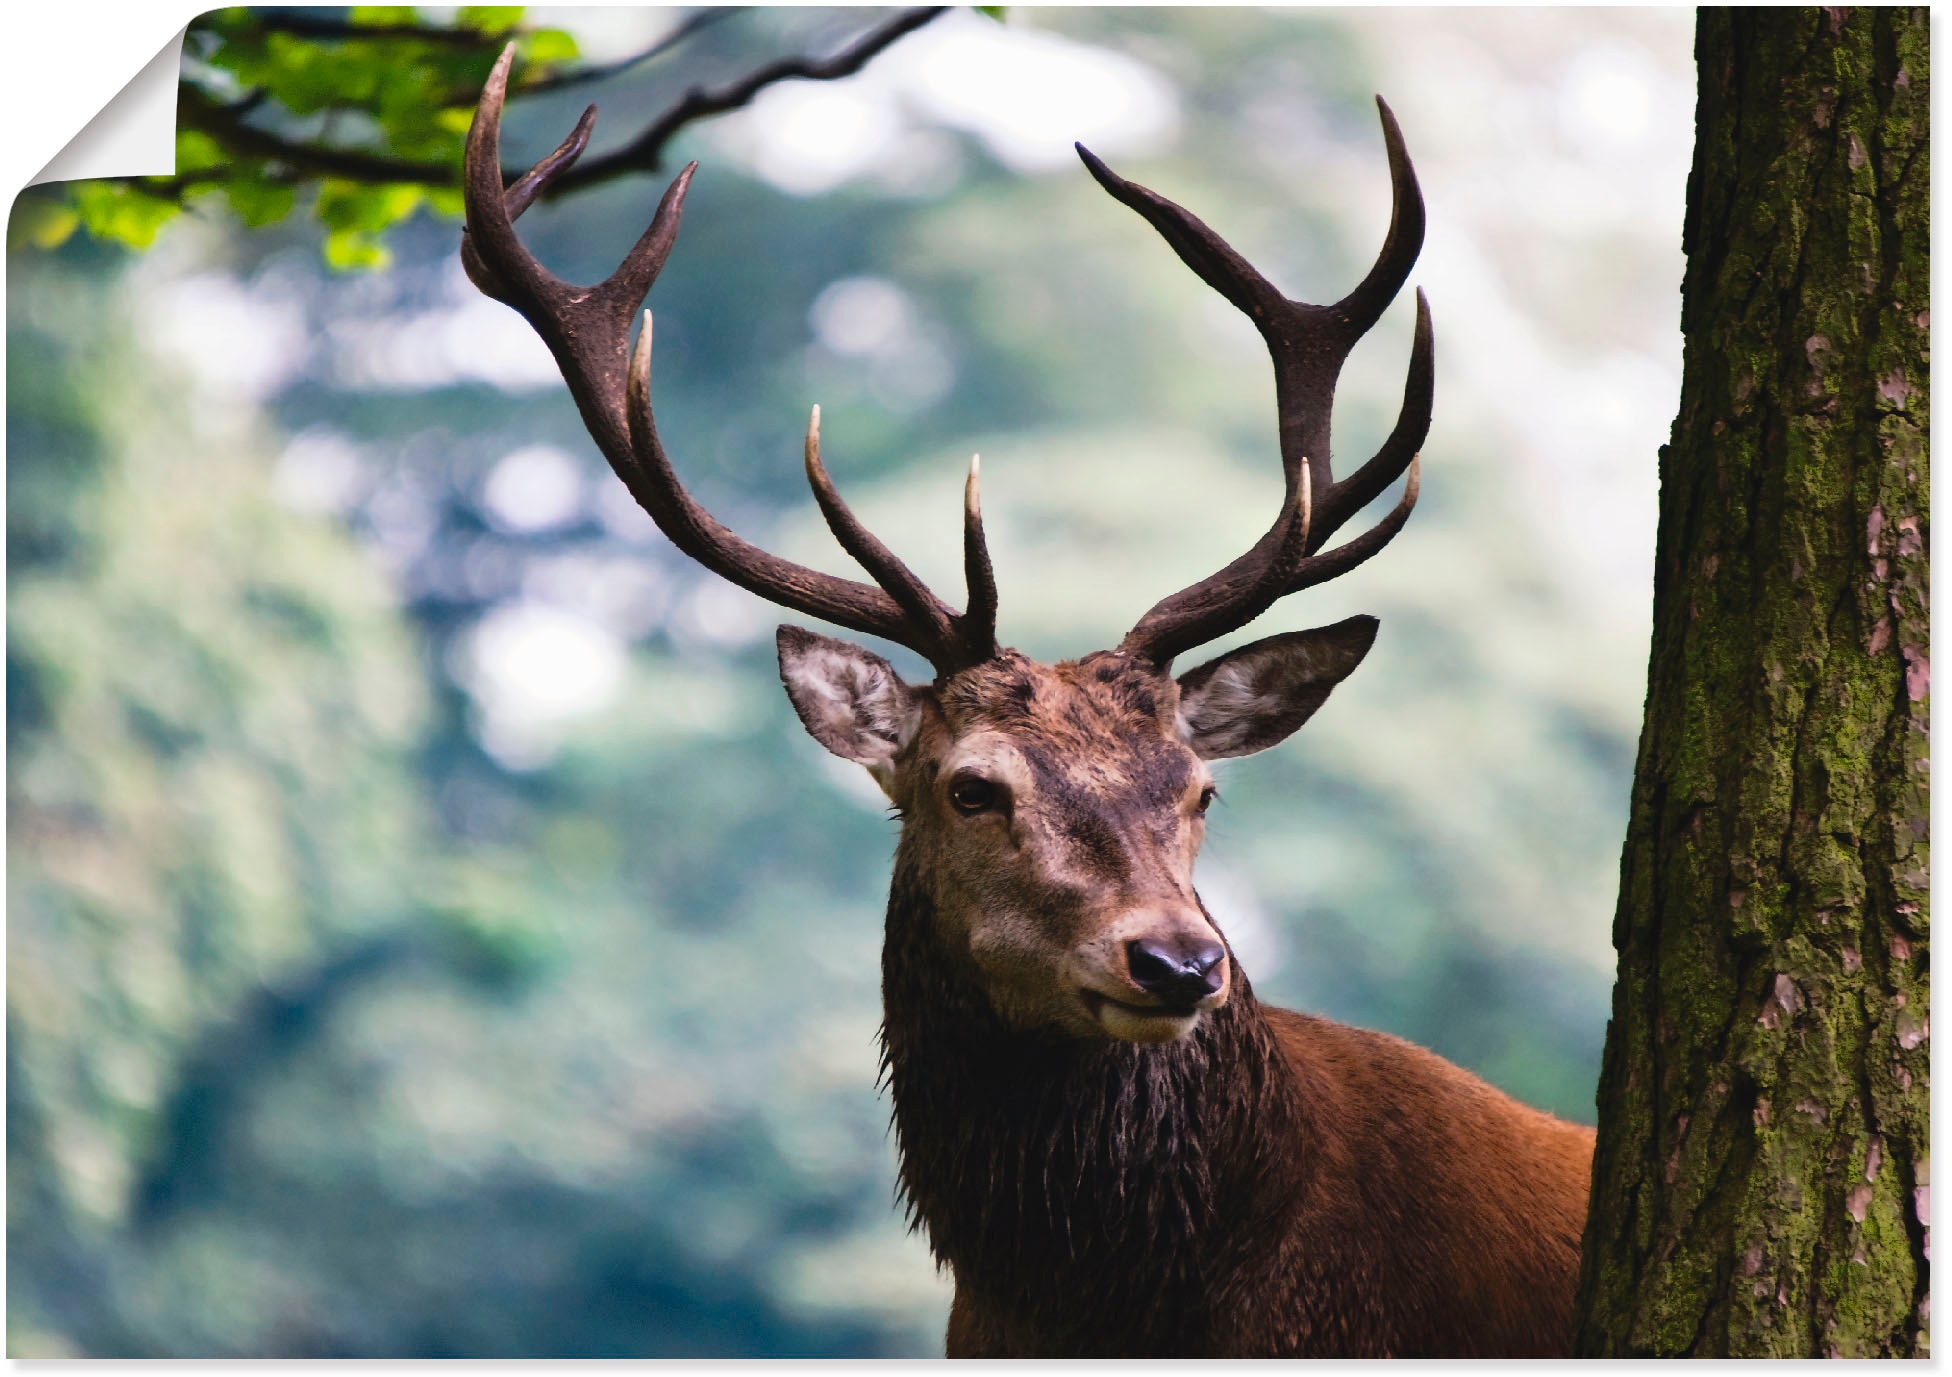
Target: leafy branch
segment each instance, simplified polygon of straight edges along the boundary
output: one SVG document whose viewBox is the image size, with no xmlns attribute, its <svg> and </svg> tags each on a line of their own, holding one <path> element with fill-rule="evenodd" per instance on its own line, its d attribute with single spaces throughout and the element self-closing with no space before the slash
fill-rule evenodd
<svg viewBox="0 0 1952 1377">
<path fill-rule="evenodd" d="M 519 48 L 514 100 L 601 81 L 668 54 L 739 10 L 728 8 L 696 11 L 642 52 L 602 66 L 577 66 L 575 40 L 563 30 L 523 27 L 520 7 L 461 7 L 448 26 L 425 23 L 411 7 L 363 5 L 341 19 L 279 9 L 227 9 L 206 14 L 188 32 L 179 96 L 176 175 L 68 183 L 22 198 L 12 238 L 52 247 L 77 230 L 142 248 L 187 204 L 220 194 L 249 227 L 274 223 L 291 213 L 301 188 L 315 188 L 313 212 L 326 228 L 325 255 L 336 268 L 378 267 L 388 261 L 385 231 L 423 206 L 450 216 L 460 215 L 459 162 L 473 105 L 501 47 L 512 37 Z M 673 140 L 691 124 L 747 105 L 763 90 L 785 80 L 833 81 L 852 75 L 896 41 L 938 17 L 946 6 L 899 10 L 829 58 L 803 54 L 780 58 L 720 87 L 693 86 L 624 144 L 580 164 L 548 191 L 554 197 L 630 174 L 657 171 Z"/>
</svg>

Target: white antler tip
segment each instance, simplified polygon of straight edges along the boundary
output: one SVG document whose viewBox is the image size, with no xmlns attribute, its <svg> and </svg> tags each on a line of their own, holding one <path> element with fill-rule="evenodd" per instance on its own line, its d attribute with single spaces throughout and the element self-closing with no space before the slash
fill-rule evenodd
<svg viewBox="0 0 1952 1377">
<path fill-rule="evenodd" d="M 517 52 L 517 42 L 511 40 L 501 52 L 491 72 L 490 84 L 499 84 L 505 88 L 511 68 Z"/>
<path fill-rule="evenodd" d="M 648 385 L 653 337 L 653 325 L 651 313 L 648 309 L 643 312 L 642 328 L 629 356 L 629 376 L 633 385 L 641 384 Z"/>
<path fill-rule="evenodd" d="M 804 449 L 806 466 L 809 478 L 818 488 L 825 479 L 825 472 L 820 457 L 820 407 L 816 404 L 811 408 Z"/>
</svg>

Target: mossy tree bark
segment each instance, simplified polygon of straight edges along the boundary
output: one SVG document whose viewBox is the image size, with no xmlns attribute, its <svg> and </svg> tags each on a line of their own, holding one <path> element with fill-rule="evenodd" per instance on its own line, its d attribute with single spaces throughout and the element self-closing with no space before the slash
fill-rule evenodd
<svg viewBox="0 0 1952 1377">
<path fill-rule="evenodd" d="M 1585 1355 L 1868 1355 L 1924 1353 L 1928 1344 L 1928 232 L 1928 16 L 1923 9 L 1741 9 L 1700 13 L 1698 139 L 1687 207 L 1683 393 L 1671 445 L 1663 449 L 1651 674 L 1614 935 L 1621 962 L 1599 1093 L 1599 1144 L 1581 1287 L 1578 1350 Z"/>
</svg>

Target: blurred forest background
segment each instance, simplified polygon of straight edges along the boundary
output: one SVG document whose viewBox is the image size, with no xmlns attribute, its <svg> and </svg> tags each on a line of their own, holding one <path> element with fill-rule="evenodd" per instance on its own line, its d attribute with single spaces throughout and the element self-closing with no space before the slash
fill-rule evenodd
<svg viewBox="0 0 1952 1377">
<path fill-rule="evenodd" d="M 255 230 L 212 205 L 169 223 L 144 252 L 88 236 L 11 235 L 8 265 L 8 1347 L 13 1356 L 939 1355 L 949 1287 L 895 1208 L 886 1102 L 875 1090 L 879 925 L 895 830 L 870 782 L 807 739 L 777 684 L 770 634 L 780 615 L 682 561 L 601 465 L 542 346 L 460 274 L 456 222 L 431 205 L 349 249 L 304 213 Z M 1229 640 L 1373 612 L 1383 630 L 1364 668 L 1293 742 L 1227 768 L 1199 883 L 1264 998 L 1413 1038 L 1529 1101 L 1589 1123 L 1611 978 L 1610 920 L 1646 666 L 1657 450 L 1678 393 L 1680 230 L 1692 127 L 1691 12 L 1679 10 L 1010 10 L 1003 21 L 952 11 L 838 83 L 789 82 L 682 136 L 670 165 L 703 162 L 656 307 L 659 423 L 692 489 L 735 528 L 796 558 L 850 574 L 806 496 L 797 453 L 809 403 L 823 404 L 827 460 L 858 511 L 938 588 L 958 588 L 959 482 L 980 450 L 1006 642 L 1048 659 L 1109 645 L 1153 601 L 1245 549 L 1280 500 L 1270 372 L 1253 329 L 1084 174 L 1071 140 L 1196 211 L 1294 296 L 1332 301 L 1357 280 L 1383 240 L 1389 191 L 1372 94 L 1397 110 L 1430 208 L 1421 264 L 1438 338 L 1437 404 L 1418 512 L 1386 556 Z M 829 53 L 878 19 L 874 11 L 746 9 L 598 85 L 518 101 L 504 126 L 510 162 L 539 156 L 598 98 L 600 150 L 699 81 L 723 81 L 784 53 Z M 664 180 L 633 176 L 534 209 L 522 225 L 545 262 L 583 281 L 606 274 L 644 225 Z M 1409 346 L 1408 291 L 1344 375 L 1335 422 L 1342 465 L 1366 456 L 1393 421 Z M 688 12 L 546 10 L 590 64 L 642 51 Z"/>
</svg>

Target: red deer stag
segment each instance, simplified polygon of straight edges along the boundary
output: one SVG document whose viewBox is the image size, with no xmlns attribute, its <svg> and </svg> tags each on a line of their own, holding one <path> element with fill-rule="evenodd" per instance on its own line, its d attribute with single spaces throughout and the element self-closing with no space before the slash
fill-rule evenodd
<svg viewBox="0 0 1952 1377">
<path fill-rule="evenodd" d="M 1281 597 L 1348 571 L 1386 545 L 1411 513 L 1432 397 L 1433 337 L 1421 292 L 1402 413 L 1378 454 L 1342 481 L 1332 479 L 1329 445 L 1332 392 L 1344 358 L 1401 287 L 1422 244 L 1423 204 L 1394 116 L 1378 101 L 1394 190 L 1393 218 L 1379 260 L 1351 295 L 1327 308 L 1288 300 L 1201 221 L 1078 150 L 1098 183 L 1152 224 L 1192 270 L 1256 322 L 1273 357 L 1287 500 L 1260 541 L 1217 573 L 1153 606 L 1116 648 L 1047 667 L 996 643 L 996 597 L 971 464 L 964 515 L 967 608 L 952 610 L 849 511 L 820 463 L 817 409 L 805 442 L 806 473 L 826 522 L 875 587 L 796 565 L 746 543 L 699 506 L 676 478 L 650 407 L 651 319 L 628 349 L 631 320 L 672 249 L 693 164 L 671 183 L 641 239 L 614 275 L 590 289 L 561 282 L 524 249 L 511 222 L 586 146 L 595 107 L 556 152 L 504 189 L 497 139 L 510 59 L 505 54 L 484 91 L 467 145 L 465 266 L 479 288 L 522 313 L 554 352 L 588 429 L 620 479 L 680 550 L 729 581 L 790 609 L 913 648 L 938 671 L 932 683 L 912 686 L 867 649 L 787 625 L 778 629 L 779 668 L 794 709 L 822 746 L 869 769 L 902 818 L 885 931 L 883 1053 L 908 1207 L 956 1279 L 946 1344 L 950 1355 L 1540 1355 L 1567 1352 L 1593 1132 L 1520 1105 L 1463 1070 L 1399 1039 L 1260 1004 L 1190 880 L 1214 786 L 1206 761 L 1270 748 L 1301 726 L 1371 647 L 1374 618 L 1267 637 L 1173 678 L 1174 657 L 1247 624 Z M 1376 527 L 1330 550 L 1331 534 L 1407 471 L 1402 499 Z"/>
</svg>

